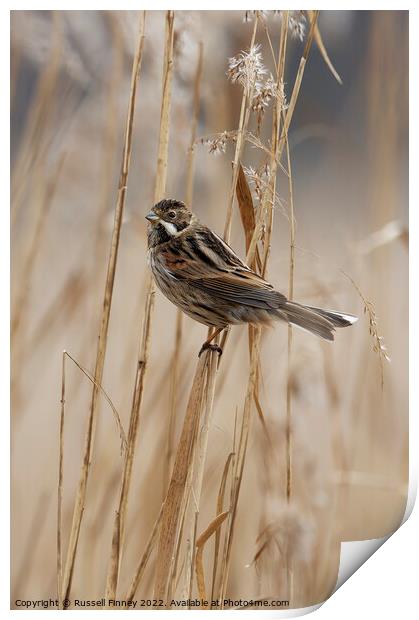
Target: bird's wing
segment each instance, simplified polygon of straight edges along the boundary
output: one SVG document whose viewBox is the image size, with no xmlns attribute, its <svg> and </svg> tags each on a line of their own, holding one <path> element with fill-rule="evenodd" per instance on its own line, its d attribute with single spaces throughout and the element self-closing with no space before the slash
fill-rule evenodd
<svg viewBox="0 0 419 620">
<path fill-rule="evenodd" d="M 215 277 L 198 279 L 191 282 L 191 285 L 201 289 L 209 293 L 217 298 L 236 303 L 259 308 L 270 309 L 277 308 L 285 302 L 286 298 L 280 293 L 275 290 L 258 276 L 249 271 L 242 274 L 228 274 Z"/>
<path fill-rule="evenodd" d="M 286 301 L 286 297 L 273 289 L 271 285 L 250 269 L 220 237 L 204 226 L 200 226 L 192 233 L 167 244 L 159 251 L 159 258 L 165 269 L 171 277 L 187 283 L 191 286 L 202 290 L 220 299 L 241 304 L 268 309 L 277 308 Z"/>
</svg>

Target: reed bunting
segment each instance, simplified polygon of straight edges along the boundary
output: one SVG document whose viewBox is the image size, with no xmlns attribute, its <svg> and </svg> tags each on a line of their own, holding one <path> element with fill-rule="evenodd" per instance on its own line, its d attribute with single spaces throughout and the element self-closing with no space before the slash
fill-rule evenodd
<svg viewBox="0 0 419 620">
<path fill-rule="evenodd" d="M 157 286 L 168 299 L 195 320 L 217 330 L 203 345 L 203 349 L 211 347 L 210 341 L 227 326 L 241 323 L 268 324 L 275 320 L 280 320 L 304 329 L 328 341 L 333 341 L 335 328 L 347 327 L 356 321 L 357 317 L 349 314 L 307 306 L 289 300 L 269 283 L 249 268 L 219 236 L 199 221 L 193 213 L 180 201 L 168 199 L 158 202 L 145 218 L 149 221 L 148 232 L 148 247 L 149 263 Z"/>
</svg>

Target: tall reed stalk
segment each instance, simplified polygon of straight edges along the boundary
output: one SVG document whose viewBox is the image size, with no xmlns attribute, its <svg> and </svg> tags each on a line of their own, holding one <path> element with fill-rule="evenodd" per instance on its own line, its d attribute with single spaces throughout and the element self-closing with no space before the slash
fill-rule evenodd
<svg viewBox="0 0 419 620">
<path fill-rule="evenodd" d="M 169 392 L 170 412 L 168 430 L 166 460 L 165 460 L 163 482 L 164 480 L 164 494 L 166 491 L 172 463 L 172 458 L 174 450 L 174 431 L 176 416 L 180 355 L 182 343 L 183 327 L 183 313 L 179 308 L 176 313 L 175 344 L 171 364 L 170 388 Z M 202 41 L 199 44 L 198 56 L 194 80 L 193 110 L 192 115 L 190 141 L 187 156 L 185 201 L 189 208 L 193 209 L 193 188 L 196 136 L 200 106 L 201 86 L 203 67 L 203 46 Z"/>
<path fill-rule="evenodd" d="M 154 592 L 154 597 L 165 601 L 167 607 L 177 565 L 176 559 L 179 555 L 184 521 L 188 503 L 191 499 L 190 491 L 194 483 L 194 497 L 200 497 L 203 471 L 206 456 L 208 433 L 210 425 L 215 388 L 215 380 L 218 364 L 214 363 L 214 352 L 208 349 L 200 358 L 192 387 L 187 415 L 195 418 L 195 425 L 187 421 L 186 417 L 179 444 L 173 472 L 167 495 L 164 503 L 158 548 Z M 245 137 L 249 120 L 253 85 L 249 91 L 245 91 L 242 98 L 238 135 L 236 145 L 229 202 L 227 210 L 224 237 L 228 241 L 230 235 L 233 203 L 238 179 L 240 158 L 245 144 Z M 255 19 L 250 48 L 254 45 L 257 29 L 258 19 Z M 185 530 L 190 534 L 194 530 L 191 521 Z M 196 514 L 192 509 L 191 518 L 195 524 Z M 201 429 L 199 441 L 197 445 L 197 428 Z M 185 445 L 189 446 L 185 457 Z M 194 570 L 190 566 L 188 576 Z M 194 552 L 188 557 L 193 559 Z M 196 408 L 191 413 L 191 406 Z M 202 427 L 202 419 L 206 420 Z M 180 485 L 179 478 L 184 482 Z M 197 389 L 200 394 L 196 395 Z"/>
<path fill-rule="evenodd" d="M 228 517 L 222 560 L 218 597 L 222 602 L 226 596 L 231 559 L 231 554 L 238 502 L 243 474 L 249 434 L 252 403 L 258 391 L 258 386 L 261 328 L 249 326 L 250 368 L 245 403 L 242 417 L 237 454 L 234 460 L 234 465 L 231 495 L 230 513 Z M 248 264 L 255 266 L 254 262 L 257 255 L 257 244 L 262 227 L 262 223 L 268 220 L 267 232 L 264 241 L 264 245 L 262 265 L 262 274 L 266 271 L 267 262 L 269 254 L 270 238 L 272 231 L 273 209 L 275 194 L 277 165 L 279 161 L 278 153 L 281 111 L 281 101 L 276 97 L 274 104 L 272 125 L 269 182 L 264 192 L 258 218 L 253 227 L 253 234 L 249 237 L 247 245 L 247 260 Z M 281 92 L 285 62 L 288 16 L 287 11 L 282 20 L 280 43 L 276 68 L 277 72 L 276 77 L 277 91 Z"/>
<path fill-rule="evenodd" d="M 122 476 L 119 503 L 115 516 L 111 552 L 105 596 L 109 600 L 115 598 L 124 543 L 125 525 L 129 491 L 132 477 L 132 471 L 140 419 L 140 413 L 144 388 L 145 374 L 148 366 L 154 299 L 154 285 L 150 278 L 146 299 L 146 303 L 141 331 L 141 339 L 137 363 L 128 439 L 128 447 Z M 171 87 L 173 68 L 174 12 L 169 10 L 166 14 L 165 42 L 162 83 L 162 96 L 157 167 L 155 186 L 155 201 L 162 199 L 166 190 L 171 100 Z"/>
<path fill-rule="evenodd" d="M 249 89 L 244 88 L 242 97 L 239 124 L 237 134 L 237 139 L 234 159 L 233 164 L 232 180 L 231 184 L 224 231 L 224 239 L 228 242 L 230 238 L 234 201 L 239 172 L 239 165 L 245 144 L 245 138 L 250 116 L 252 96 L 255 84 L 251 84 Z M 256 38 L 259 16 L 258 12 L 256 12 L 250 45 L 249 47 L 250 51 L 254 47 Z"/>
<path fill-rule="evenodd" d="M 99 385 L 101 386 L 106 353 L 108 330 L 115 276 L 121 228 L 126 196 L 132 141 L 132 135 L 137 86 L 141 64 L 144 38 L 144 31 L 145 21 L 143 12 L 140 22 L 137 47 L 132 65 L 131 85 L 128 108 L 123 153 L 116 208 L 108 264 L 101 321 L 98 340 L 97 351 L 89 419 L 85 440 L 84 453 L 78 486 L 76 494 L 64 572 L 61 584 L 61 599 L 69 599 L 80 531 L 86 499 L 87 487 L 94 444 L 94 439 L 98 406 Z"/>
</svg>

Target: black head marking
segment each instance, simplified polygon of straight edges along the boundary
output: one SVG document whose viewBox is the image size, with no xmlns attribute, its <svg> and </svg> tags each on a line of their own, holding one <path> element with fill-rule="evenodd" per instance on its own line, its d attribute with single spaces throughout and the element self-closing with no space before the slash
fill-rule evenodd
<svg viewBox="0 0 419 620">
<path fill-rule="evenodd" d="M 172 199 L 164 199 L 153 206 L 152 211 L 145 217 L 150 221 L 151 225 L 148 230 L 149 246 L 154 246 L 168 241 L 177 235 L 189 226 L 193 217 L 192 213 L 183 202 Z"/>
</svg>

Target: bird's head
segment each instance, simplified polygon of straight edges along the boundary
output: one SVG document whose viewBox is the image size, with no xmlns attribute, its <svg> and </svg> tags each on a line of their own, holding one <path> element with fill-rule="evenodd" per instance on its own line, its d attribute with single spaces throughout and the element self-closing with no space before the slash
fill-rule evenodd
<svg viewBox="0 0 419 620">
<path fill-rule="evenodd" d="M 192 213 L 183 202 L 171 199 L 166 199 L 155 204 L 149 213 L 144 217 L 150 222 L 149 231 L 149 237 L 151 232 L 154 239 L 154 246 L 157 240 L 160 243 L 167 241 L 171 238 L 178 235 L 190 225 L 193 217 Z"/>
</svg>

